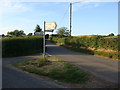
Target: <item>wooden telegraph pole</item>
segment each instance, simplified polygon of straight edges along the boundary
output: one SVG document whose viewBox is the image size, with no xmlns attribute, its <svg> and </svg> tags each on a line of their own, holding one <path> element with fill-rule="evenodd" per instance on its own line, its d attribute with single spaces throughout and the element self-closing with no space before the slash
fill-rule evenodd
<svg viewBox="0 0 120 90">
<path fill-rule="evenodd" d="M 70 35 L 71 37 L 72 27 L 72 3 L 70 3 Z"/>
</svg>

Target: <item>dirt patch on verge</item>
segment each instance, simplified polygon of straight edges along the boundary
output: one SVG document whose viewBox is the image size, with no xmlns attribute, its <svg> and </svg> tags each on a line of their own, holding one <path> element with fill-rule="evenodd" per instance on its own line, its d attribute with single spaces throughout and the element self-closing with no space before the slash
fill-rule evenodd
<svg viewBox="0 0 120 90">
<path fill-rule="evenodd" d="M 52 75 L 56 74 L 60 75 L 58 74 L 61 74 L 61 76 L 56 76 L 60 78 L 62 76 L 61 72 L 64 72 L 68 70 L 67 69 L 64 71 L 65 67 L 64 69 L 65 65 L 64 62 L 57 60 L 50 60 L 52 61 L 48 64 L 44 65 L 41 67 L 37 67 L 36 65 L 28 63 L 29 62 L 19 63 L 19 61 L 16 65 L 15 63 L 16 67 L 17 67 L 22 69 L 28 72 L 40 75 L 41 76 L 48 80 L 52 81 L 59 84 L 69 88 L 116 88 L 119 86 L 117 85 L 113 83 L 112 83 L 99 79 L 92 75 L 88 73 L 88 74 L 84 74 L 86 75 L 89 77 L 88 79 L 84 84 L 80 83 L 74 83 L 66 82 L 68 83 L 60 81 L 54 78 L 54 79 L 47 76 L 50 76 L 46 74 L 50 72 Z M 66 67 L 72 68 L 68 71 L 71 73 L 66 73 L 68 78 L 69 77 L 70 77 L 71 74 L 75 72 L 76 71 L 74 71 L 70 72 L 70 70 L 75 67 L 71 67 L 73 68 L 69 67 L 71 66 L 69 65 Z M 76 75 L 78 75 L 72 78 L 70 78 L 74 80 L 75 77 L 79 77 L 77 76 L 80 75 L 80 74 L 74 74 Z M 52 69 L 52 74 L 51 72 Z M 84 75 L 82 72 L 81 74 L 83 74 Z M 75 69 L 77 69 L 76 67 Z M 82 71 L 81 69 L 80 71 Z M 85 73 L 87 73 L 86 71 Z"/>
</svg>

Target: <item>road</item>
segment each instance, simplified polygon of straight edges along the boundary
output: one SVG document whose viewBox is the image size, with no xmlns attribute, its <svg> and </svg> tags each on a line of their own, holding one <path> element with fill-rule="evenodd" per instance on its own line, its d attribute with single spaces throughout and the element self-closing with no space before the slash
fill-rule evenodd
<svg viewBox="0 0 120 90">
<path fill-rule="evenodd" d="M 115 83 L 118 83 L 118 61 L 111 60 L 100 57 L 92 56 L 94 55 L 89 55 L 72 51 L 64 48 L 60 46 L 55 45 L 49 42 L 47 42 L 47 53 L 51 54 L 51 55 L 69 62 L 91 73 L 97 77 L 101 78 L 101 79 Z M 27 73 L 21 70 L 14 68 L 16 67 L 11 66 L 11 63 L 20 61 L 25 60 L 35 60 L 35 59 L 40 57 L 40 54 L 33 54 L 35 55 L 23 56 L 21 57 L 5 58 L 2 59 L 2 88 L 65 88 L 66 86 L 61 85 L 53 81 L 47 79 L 42 76 L 38 76 L 33 74 Z"/>
<path fill-rule="evenodd" d="M 104 80 L 114 83 L 118 83 L 118 61 L 108 59 L 104 58 L 91 55 L 89 55 L 85 54 L 72 51 L 60 46 L 55 45 L 49 42 L 48 41 L 46 46 L 47 48 L 47 53 L 48 53 L 53 56 L 59 58 L 60 58 L 65 61 L 67 61 L 75 65 L 76 65 L 81 68 L 85 70 L 90 73 L 91 73 L 97 77 L 98 77 Z"/>
<path fill-rule="evenodd" d="M 56 83 L 41 76 L 34 75 L 29 73 L 27 73 L 21 70 L 15 68 L 11 66 L 11 63 L 20 61 L 25 60 L 33 60 L 41 55 L 37 54 L 35 55 L 25 56 L 21 57 L 7 58 L 3 58 L 2 61 L 2 88 L 65 88 L 65 87 Z"/>
</svg>

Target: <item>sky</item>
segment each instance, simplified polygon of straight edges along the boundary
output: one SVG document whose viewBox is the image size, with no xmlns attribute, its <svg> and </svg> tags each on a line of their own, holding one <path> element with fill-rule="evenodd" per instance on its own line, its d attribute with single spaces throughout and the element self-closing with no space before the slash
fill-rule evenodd
<svg viewBox="0 0 120 90">
<path fill-rule="evenodd" d="M 25 30 L 23 31 L 27 34 L 30 33 L 34 33 L 34 30 L 37 24 L 43 29 L 43 23 L 44 21 L 49 22 L 55 22 L 57 23 L 57 27 L 55 31 L 52 33 L 56 33 L 57 29 L 61 27 L 67 27 L 69 31 L 69 6 L 70 2 L 5 2 L 4 4 L 4 1 L 2 5 L 1 3 L 0 12 L 0 34 L 4 34 L 6 35 L 8 31 L 12 31 L 16 29 L 21 30 Z M 81 2 L 83 1 L 76 3 L 73 2 L 72 7 L 72 34 L 73 36 L 86 35 L 107 35 L 111 33 L 117 34 L 118 32 L 118 2 Z M 48 33 L 47 31 L 46 34 Z"/>
</svg>

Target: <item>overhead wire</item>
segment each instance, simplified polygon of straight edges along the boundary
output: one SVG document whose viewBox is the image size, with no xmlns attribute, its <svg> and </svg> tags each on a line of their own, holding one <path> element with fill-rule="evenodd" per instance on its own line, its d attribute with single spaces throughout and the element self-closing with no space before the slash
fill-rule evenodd
<svg viewBox="0 0 120 90">
<path fill-rule="evenodd" d="M 62 19 L 60 21 L 57 26 L 60 26 L 64 19 L 68 11 L 69 13 L 69 10 L 68 10 L 70 6 L 68 4 L 68 6 L 64 14 L 63 15 Z M 81 3 L 81 1 L 77 2 L 72 2 L 72 4 Z"/>
<path fill-rule="evenodd" d="M 64 19 L 66 15 L 69 10 L 69 4 L 64 14 L 63 15 L 62 19 L 60 21 L 57 26 L 60 26 Z"/>
</svg>

